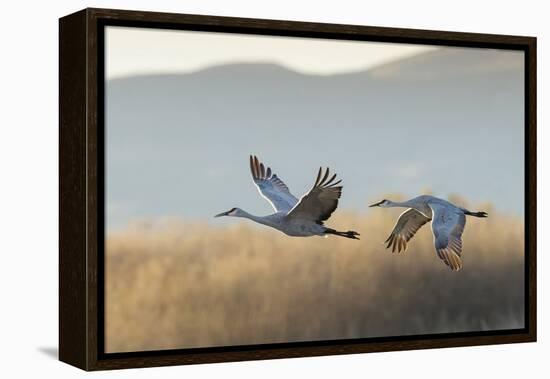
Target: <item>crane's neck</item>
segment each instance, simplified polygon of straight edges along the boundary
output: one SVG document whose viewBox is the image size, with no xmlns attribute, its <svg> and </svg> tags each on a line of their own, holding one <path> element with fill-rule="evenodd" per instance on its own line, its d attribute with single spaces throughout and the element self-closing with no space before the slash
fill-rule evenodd
<svg viewBox="0 0 550 379">
<path fill-rule="evenodd" d="M 398 202 L 388 200 L 388 203 L 384 206 L 387 207 L 401 207 L 414 208 L 414 204 L 410 204 L 412 203 L 410 201 Z"/>
<path fill-rule="evenodd" d="M 273 219 L 269 216 L 256 216 L 249 213 L 243 210 L 239 210 L 239 212 L 233 216 L 236 217 L 246 218 L 261 224 L 269 226 L 274 226 Z"/>
<path fill-rule="evenodd" d="M 432 211 L 430 207 L 424 202 L 420 202 L 415 200 L 416 199 L 412 199 L 402 202 L 397 202 L 389 201 L 386 205 L 386 207 L 396 207 L 413 208 L 427 217 L 430 218 L 432 217 Z"/>
</svg>

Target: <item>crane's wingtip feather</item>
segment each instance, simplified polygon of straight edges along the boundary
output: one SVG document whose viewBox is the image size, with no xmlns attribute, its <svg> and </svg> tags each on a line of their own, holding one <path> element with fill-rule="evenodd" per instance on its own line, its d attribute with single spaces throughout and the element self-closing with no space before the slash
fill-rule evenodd
<svg viewBox="0 0 550 379">
<path fill-rule="evenodd" d="M 321 178 L 322 171 L 322 167 L 320 167 L 318 173 L 316 180 L 313 187 L 314 187 L 314 188 L 318 186 L 320 178 Z"/>
<path fill-rule="evenodd" d="M 320 183 L 319 182 L 319 186 L 324 185 L 325 182 L 329 174 L 329 172 L 330 172 L 328 167 L 327 167 L 324 175 Z"/>
</svg>

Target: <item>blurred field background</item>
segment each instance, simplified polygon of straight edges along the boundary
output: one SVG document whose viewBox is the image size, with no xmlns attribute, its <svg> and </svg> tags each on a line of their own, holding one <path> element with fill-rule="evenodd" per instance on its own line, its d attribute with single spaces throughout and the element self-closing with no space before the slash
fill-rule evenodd
<svg viewBox="0 0 550 379">
<path fill-rule="evenodd" d="M 464 206 L 489 212 L 489 219 L 468 218 L 464 235 L 463 270 L 453 273 L 436 257 L 429 223 L 423 227 L 409 245 L 408 251 L 399 255 L 386 251 L 383 244 L 402 209 L 376 209 L 363 213 L 338 210 L 326 224 L 337 229 L 360 231 L 362 240 L 358 241 L 335 237 L 292 238 L 273 230 L 236 219 L 217 227 L 212 223 L 171 219 L 134 222 L 126 228 L 108 234 L 106 249 L 106 352 L 113 352 L 320 340 L 520 328 L 524 326 L 524 227 L 522 218 L 499 212 L 488 204 L 470 205 L 458 198 L 450 198 Z"/>
</svg>

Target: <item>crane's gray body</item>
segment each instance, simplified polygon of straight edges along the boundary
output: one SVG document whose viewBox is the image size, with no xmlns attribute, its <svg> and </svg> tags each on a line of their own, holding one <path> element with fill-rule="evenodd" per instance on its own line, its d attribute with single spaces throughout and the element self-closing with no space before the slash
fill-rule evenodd
<svg viewBox="0 0 550 379">
<path fill-rule="evenodd" d="M 464 213 L 465 209 L 464 209 L 453 204 L 446 200 L 429 195 L 422 195 L 401 203 L 394 202 L 395 206 L 400 206 L 412 208 L 418 211 L 428 218 L 433 219 L 433 208 L 441 208 L 446 211 L 451 212 Z"/>
<path fill-rule="evenodd" d="M 322 236 L 326 234 L 326 227 L 310 220 L 302 219 L 298 219 L 293 217 L 289 217 L 287 212 L 279 212 L 265 216 L 254 216 L 236 207 L 236 212 L 232 216 L 237 217 L 241 217 L 249 219 L 261 224 L 271 227 L 280 231 L 289 236 L 299 237 Z"/>
</svg>

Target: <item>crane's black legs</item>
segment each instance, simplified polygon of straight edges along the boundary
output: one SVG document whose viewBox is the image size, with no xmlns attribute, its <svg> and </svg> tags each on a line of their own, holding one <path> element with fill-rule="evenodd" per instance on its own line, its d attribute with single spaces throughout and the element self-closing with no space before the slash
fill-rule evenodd
<svg viewBox="0 0 550 379">
<path fill-rule="evenodd" d="M 486 212 L 471 212 L 467 210 L 464 210 L 464 214 L 467 215 L 481 218 L 485 218 L 489 216 L 488 215 Z"/>
<path fill-rule="evenodd" d="M 353 239 L 359 240 L 359 238 L 357 236 L 361 235 L 360 234 L 354 231 L 350 231 L 344 232 L 333 230 L 335 229 L 326 228 L 325 231 L 326 234 L 333 234 L 339 236 L 348 238 Z"/>
</svg>

